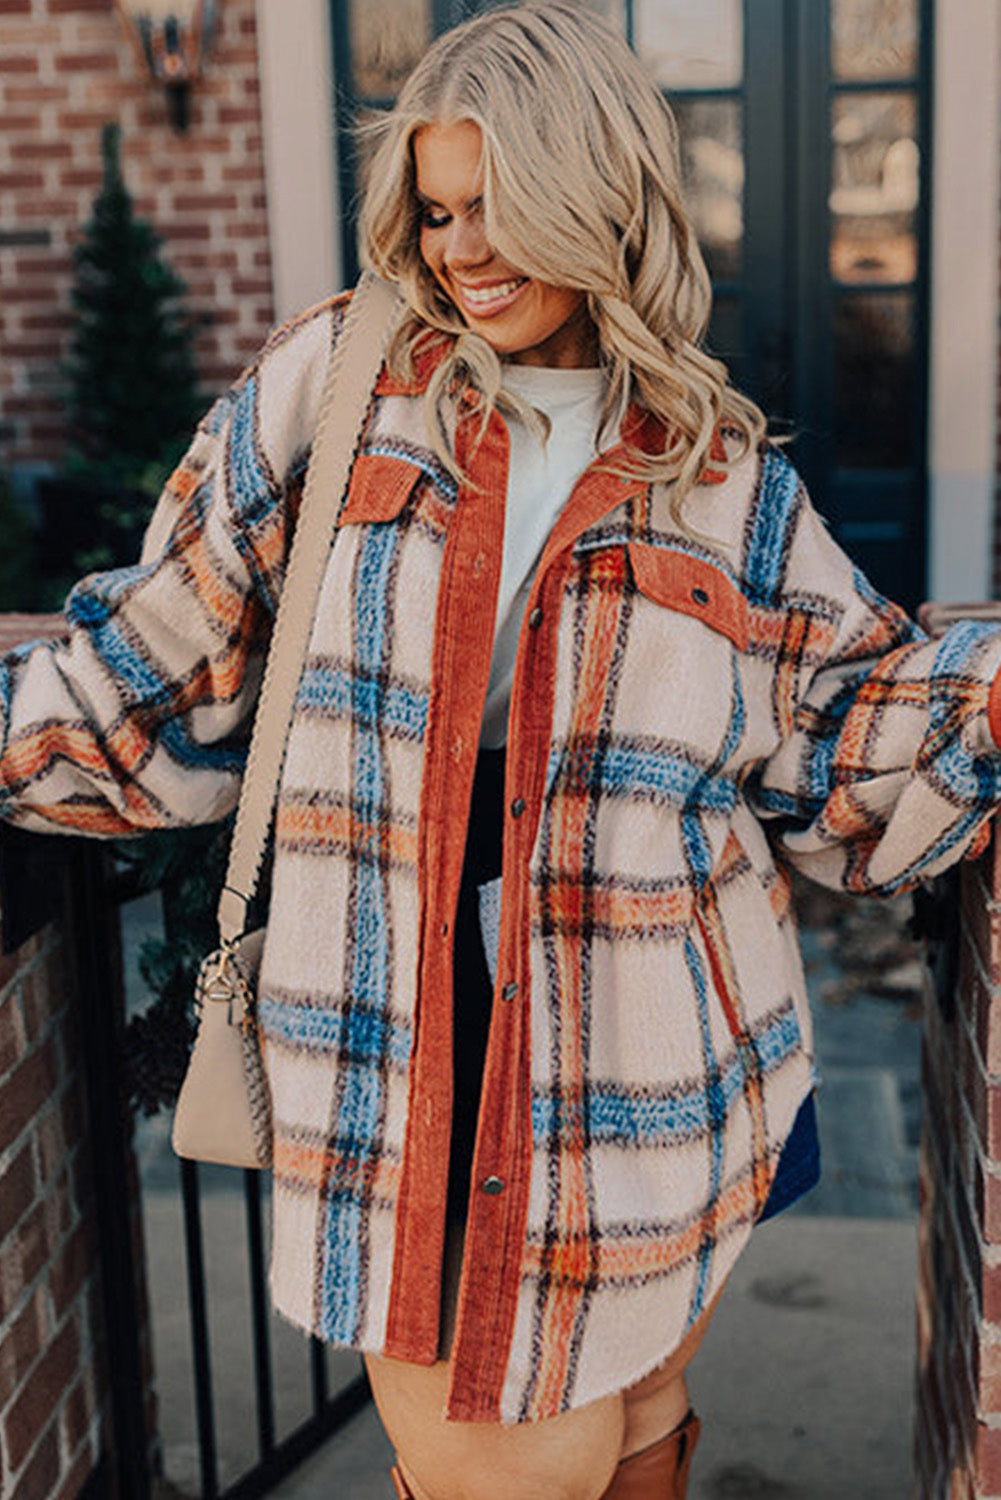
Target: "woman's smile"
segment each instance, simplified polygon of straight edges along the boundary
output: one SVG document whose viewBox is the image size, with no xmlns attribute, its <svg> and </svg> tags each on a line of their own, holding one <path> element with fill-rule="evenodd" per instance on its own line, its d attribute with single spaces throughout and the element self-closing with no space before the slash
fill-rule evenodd
<svg viewBox="0 0 1001 1500">
<path fill-rule="evenodd" d="M 598 341 L 583 291 L 552 285 L 523 273 L 499 256 L 487 238 L 484 225 L 482 135 L 478 126 L 468 120 L 450 124 L 434 124 L 417 131 L 413 144 L 417 194 L 421 210 L 420 251 L 429 271 L 472 330 L 480 334 L 499 354 L 512 362 L 557 367 L 588 367 L 598 362 Z"/>
<path fill-rule="evenodd" d="M 473 284 L 455 280 L 455 285 L 459 293 L 459 298 L 463 308 L 475 316 L 484 317 L 491 317 L 511 306 L 518 293 L 529 284 L 529 277 L 507 278 L 499 282 Z"/>
</svg>

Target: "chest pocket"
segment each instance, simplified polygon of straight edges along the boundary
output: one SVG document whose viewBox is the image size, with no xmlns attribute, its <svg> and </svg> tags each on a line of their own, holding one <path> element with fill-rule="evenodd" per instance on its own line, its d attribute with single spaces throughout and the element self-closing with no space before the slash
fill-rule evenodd
<svg viewBox="0 0 1001 1500">
<path fill-rule="evenodd" d="M 385 454 L 371 453 L 358 455 L 352 467 L 347 498 L 338 517 L 337 527 L 355 524 L 393 521 L 400 515 L 424 472 L 419 466 L 405 459 Z"/>
<path fill-rule="evenodd" d="M 699 620 L 729 640 L 742 652 L 748 647 L 748 607 L 746 599 L 722 570 L 708 561 L 645 543 L 630 541 L 627 550 L 633 577 L 638 591 L 656 604 Z"/>
</svg>

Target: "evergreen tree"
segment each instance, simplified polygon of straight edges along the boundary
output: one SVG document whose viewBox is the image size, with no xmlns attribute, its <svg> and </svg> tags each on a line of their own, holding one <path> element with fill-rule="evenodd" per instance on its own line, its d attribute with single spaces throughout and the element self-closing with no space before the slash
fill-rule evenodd
<svg viewBox="0 0 1001 1500">
<path fill-rule="evenodd" d="M 72 428 L 73 469 L 110 484 L 155 493 L 163 477 L 182 452 L 200 409 L 193 352 L 194 329 L 181 304 L 186 287 L 161 256 L 161 242 L 151 225 L 136 217 L 132 199 L 121 176 L 119 126 L 107 123 L 102 132 L 104 179 L 82 240 L 75 252 L 76 283 L 71 296 L 76 319 L 69 364 L 68 414 Z"/>
</svg>

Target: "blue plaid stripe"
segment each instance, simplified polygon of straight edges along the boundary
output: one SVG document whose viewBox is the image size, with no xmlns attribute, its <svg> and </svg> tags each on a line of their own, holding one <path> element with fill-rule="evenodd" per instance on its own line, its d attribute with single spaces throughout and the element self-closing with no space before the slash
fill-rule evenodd
<svg viewBox="0 0 1001 1500">
<path fill-rule="evenodd" d="M 298 689 L 297 708 L 303 712 L 329 718 L 348 718 L 369 728 L 381 724 L 385 730 L 415 741 L 422 740 L 426 734 L 429 696 L 409 686 L 386 684 L 376 677 L 364 676 L 359 671 L 333 665 L 313 663 L 305 669 Z"/>
<path fill-rule="evenodd" d="M 581 745 L 575 741 L 571 751 L 565 741 L 554 744 L 550 752 L 547 769 L 547 787 L 566 784 L 578 792 L 583 790 L 610 797 L 646 797 L 675 806 L 722 814 L 731 813 L 736 803 L 738 788 L 735 778 L 718 772 L 710 778 L 706 774 L 706 767 L 695 762 L 691 749 L 649 743 L 645 745 L 621 736 L 602 748 L 601 756 L 592 755 L 586 775 L 581 774 Z"/>
<path fill-rule="evenodd" d="M 758 489 L 749 520 L 744 587 L 750 601 L 755 604 L 770 605 L 777 603 L 784 580 L 786 561 L 799 510 L 800 482 L 795 470 L 777 450 L 765 449 Z"/>
<path fill-rule="evenodd" d="M 386 872 L 378 859 L 357 856 L 352 863 L 354 911 L 348 990 L 358 1005 L 346 1007 L 335 1123 L 331 1132 L 340 1146 L 326 1191 L 327 1209 L 322 1248 L 322 1324 L 325 1337 L 349 1342 L 355 1338 L 364 1310 L 363 1268 L 366 1263 L 372 1169 L 380 1154 L 386 1099 L 386 1057 L 367 1050 L 375 1034 L 373 1016 L 385 1013 L 389 1000 L 389 938 L 385 891 Z M 397 527 L 371 527 L 364 530 L 353 593 L 355 617 L 354 643 L 359 677 L 373 684 L 381 682 L 389 649 L 388 610 L 394 564 L 400 536 Z M 387 791 L 379 730 L 381 705 L 369 703 L 363 715 L 355 721 L 353 783 L 363 825 L 374 827 L 385 817 Z"/>
<path fill-rule="evenodd" d="M 232 529 L 232 538 L 246 567 L 256 593 L 270 611 L 274 611 L 273 581 L 262 566 L 253 541 L 253 532 L 273 518 L 276 507 L 274 480 L 264 463 L 258 446 L 257 425 L 258 381 L 250 376 L 235 398 L 227 447 L 227 475 L 230 498 L 239 524 Z"/>
<path fill-rule="evenodd" d="M 719 1068 L 718 1088 L 708 1092 L 702 1080 L 661 1092 L 639 1089 L 627 1090 L 610 1083 L 593 1083 L 585 1100 L 574 1102 L 575 1120 L 564 1119 L 566 1109 L 563 1100 L 535 1089 L 532 1102 L 533 1140 L 541 1149 L 579 1127 L 576 1117 L 584 1110 L 586 1136 L 596 1145 L 631 1147 L 674 1147 L 707 1136 L 714 1126 L 714 1111 L 729 1110 L 743 1089 L 744 1070 L 738 1053 Z M 764 1074 L 777 1070 L 801 1045 L 799 1024 L 791 1004 L 754 1035 Z"/>
<path fill-rule="evenodd" d="M 120 613 L 110 605 L 105 595 L 105 584 L 116 579 L 115 573 L 90 576 L 71 592 L 65 607 L 67 620 L 73 626 L 86 631 L 92 648 L 106 670 L 148 711 L 161 707 L 167 711 L 176 693 L 177 684 L 156 669 L 148 655 L 135 645 Z M 165 717 L 158 730 L 158 742 L 181 768 L 194 770 L 241 771 L 246 759 L 246 746 L 228 741 L 201 743 L 193 739 L 183 717 Z"/>
<path fill-rule="evenodd" d="M 409 1061 L 412 1039 L 411 1027 L 390 1020 L 381 1008 L 369 1009 L 359 1004 L 344 1007 L 312 1000 L 308 1003 L 292 1003 L 288 998 L 261 994 L 258 1011 L 260 1022 L 266 1037 L 291 1048 L 316 1053 L 335 1053 L 363 1065 L 378 1064 L 384 1058 L 393 1067 L 404 1069 Z"/>
</svg>

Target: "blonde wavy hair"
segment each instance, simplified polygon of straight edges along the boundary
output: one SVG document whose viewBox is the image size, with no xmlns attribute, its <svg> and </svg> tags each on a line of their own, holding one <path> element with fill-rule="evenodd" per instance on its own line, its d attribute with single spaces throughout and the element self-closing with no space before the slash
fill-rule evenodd
<svg viewBox="0 0 1001 1500">
<path fill-rule="evenodd" d="M 667 445 L 658 453 L 629 448 L 626 469 L 644 479 L 670 482 L 675 519 L 685 495 L 698 480 L 719 427 L 739 435 L 741 457 L 765 435 L 765 419 L 756 405 L 729 385 L 727 367 L 702 347 L 711 307 L 710 280 L 681 199 L 677 125 L 666 101 L 625 42 L 596 16 L 563 0 L 537 0 L 477 16 L 438 38 L 408 78 L 391 113 L 366 129 L 375 139 L 361 219 L 363 261 L 402 288 L 411 310 L 390 351 L 390 369 L 405 380 L 413 377 L 415 359 L 428 344 L 447 338 L 449 348 L 427 388 L 428 434 L 437 454 L 457 474 L 448 434 L 457 393 L 471 384 L 483 395 L 485 409 L 521 409 L 523 403 L 503 392 L 500 360 L 487 343 L 469 329 L 420 256 L 420 205 L 416 196 L 413 139 L 428 124 L 471 121 L 482 131 L 485 233 L 492 246 L 512 267 L 543 282 L 584 291 L 609 377 L 603 428 L 634 399 L 664 423 Z"/>
</svg>

